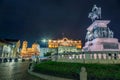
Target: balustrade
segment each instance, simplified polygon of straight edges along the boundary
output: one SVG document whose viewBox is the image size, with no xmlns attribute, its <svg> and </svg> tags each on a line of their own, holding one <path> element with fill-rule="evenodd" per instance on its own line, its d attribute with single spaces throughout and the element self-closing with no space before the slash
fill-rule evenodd
<svg viewBox="0 0 120 80">
<path fill-rule="evenodd" d="M 75 59 L 79 60 L 80 58 L 80 60 L 85 59 L 83 60 L 88 59 L 96 59 L 94 60 L 98 59 L 103 60 L 101 59 L 108 60 L 114 59 L 112 60 L 120 59 L 120 53 L 114 52 L 116 53 L 112 52 L 111 53 L 103 52 L 93 52 L 87 53 L 89 52 L 85 53 L 73 54 L 66 54 L 60 55 L 59 54 L 58 59 Z"/>
</svg>

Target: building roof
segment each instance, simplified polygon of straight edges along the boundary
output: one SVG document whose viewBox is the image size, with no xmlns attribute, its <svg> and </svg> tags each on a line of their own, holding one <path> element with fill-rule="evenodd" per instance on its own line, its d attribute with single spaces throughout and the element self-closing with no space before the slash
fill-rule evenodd
<svg viewBox="0 0 120 80">
<path fill-rule="evenodd" d="M 0 42 L 6 44 L 12 45 L 13 44 L 3 39 L 0 39 Z"/>
<path fill-rule="evenodd" d="M 20 40 L 16 39 L 4 39 L 5 41 L 12 42 L 18 42 Z"/>
<path fill-rule="evenodd" d="M 13 45 L 15 43 L 19 41 L 20 40 L 14 39 L 0 39 L 0 43 L 1 42 L 5 44 Z"/>
</svg>

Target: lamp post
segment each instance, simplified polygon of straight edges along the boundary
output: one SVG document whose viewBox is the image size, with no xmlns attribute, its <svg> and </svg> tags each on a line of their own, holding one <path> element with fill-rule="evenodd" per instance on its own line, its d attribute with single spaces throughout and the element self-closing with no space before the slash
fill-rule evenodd
<svg viewBox="0 0 120 80">
<path fill-rule="evenodd" d="M 47 44 L 48 40 L 46 39 L 44 39 L 43 38 L 42 43 L 44 43 L 45 47 L 47 47 Z"/>
<path fill-rule="evenodd" d="M 48 52 L 48 47 L 50 39 L 46 38 L 48 39 L 42 39 L 41 42 L 42 42 L 45 49 L 44 50 L 43 56 L 44 55 L 46 55 L 44 54 Z"/>
<path fill-rule="evenodd" d="M 44 43 L 44 44 L 47 49 L 48 45 L 48 41 L 50 41 L 50 39 L 42 39 L 41 42 Z"/>
<path fill-rule="evenodd" d="M 42 39 L 41 41 L 43 45 L 44 49 L 45 47 L 43 55 L 44 56 L 47 51 L 46 51 L 48 43 L 48 39 Z"/>
</svg>

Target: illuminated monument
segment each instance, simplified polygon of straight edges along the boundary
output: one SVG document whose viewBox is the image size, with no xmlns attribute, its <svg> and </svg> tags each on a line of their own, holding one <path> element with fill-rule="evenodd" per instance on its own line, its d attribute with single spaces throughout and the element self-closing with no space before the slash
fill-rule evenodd
<svg viewBox="0 0 120 80">
<path fill-rule="evenodd" d="M 107 26 L 110 22 L 110 20 L 100 20 L 101 18 L 101 8 L 96 6 L 95 4 L 92 10 L 92 12 L 90 12 L 88 16 L 92 21 L 93 22 L 87 29 L 86 37 L 86 41 L 85 45 L 82 49 L 82 51 L 74 54 L 75 53 L 71 54 L 59 54 L 57 58 L 54 60 L 61 62 L 72 62 L 89 63 L 105 63 L 109 64 L 107 63 L 113 64 L 120 63 L 120 42 L 119 44 L 118 39 L 114 38 L 114 34 L 112 30 Z"/>
<path fill-rule="evenodd" d="M 40 49 L 39 44 L 35 43 L 32 44 L 32 48 L 29 48 L 27 47 L 28 43 L 27 41 L 23 41 L 22 49 L 21 50 L 21 54 L 22 58 L 31 58 L 31 56 L 35 55 L 39 55 L 40 53 Z"/>
<path fill-rule="evenodd" d="M 114 34 L 112 30 L 109 30 L 111 29 L 107 26 L 110 22 L 110 20 L 94 20 L 97 19 L 101 19 L 101 8 L 96 6 L 95 4 L 92 10 L 92 12 L 90 12 L 88 16 L 93 22 L 87 29 L 86 39 L 87 41 L 85 44 L 84 48 L 83 46 L 83 51 L 120 51 L 120 42 L 119 44 L 118 39 L 114 38 Z"/>
</svg>

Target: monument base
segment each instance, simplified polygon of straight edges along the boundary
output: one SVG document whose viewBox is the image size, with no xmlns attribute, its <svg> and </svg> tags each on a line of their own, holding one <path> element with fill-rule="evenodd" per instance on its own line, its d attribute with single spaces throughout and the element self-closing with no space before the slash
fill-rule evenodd
<svg viewBox="0 0 120 80">
<path fill-rule="evenodd" d="M 120 42 L 119 44 L 118 39 L 114 38 L 97 38 L 91 41 L 87 41 L 85 45 L 85 47 L 83 47 L 83 51 L 120 51 Z"/>
</svg>

